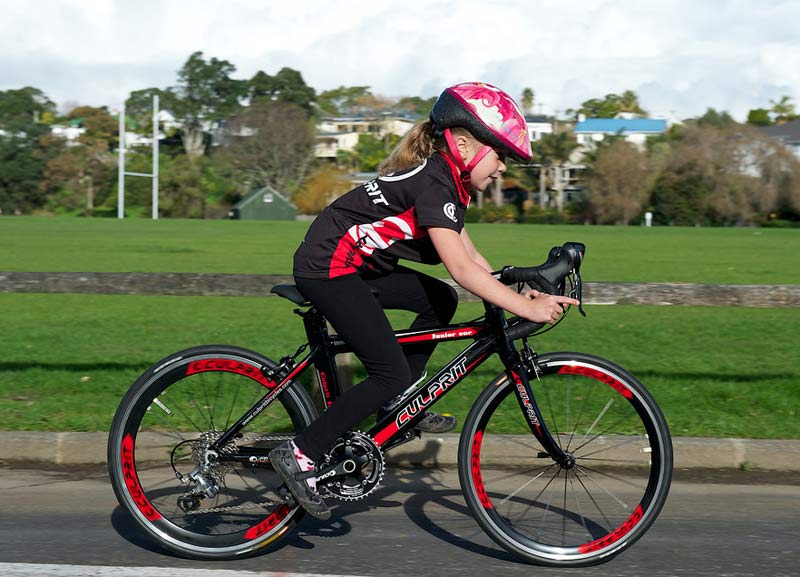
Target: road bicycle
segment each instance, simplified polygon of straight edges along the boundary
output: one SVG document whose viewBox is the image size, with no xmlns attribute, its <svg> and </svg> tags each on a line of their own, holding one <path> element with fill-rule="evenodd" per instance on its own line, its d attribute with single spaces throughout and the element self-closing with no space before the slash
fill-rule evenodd
<svg viewBox="0 0 800 577">
<path fill-rule="evenodd" d="M 500 546 L 530 563 L 564 567 L 589 565 L 609 560 L 630 546 L 649 529 L 665 503 L 671 480 L 673 457 L 669 429 L 656 401 L 640 382 L 626 370 L 600 357 L 574 352 L 536 353 L 527 338 L 553 327 L 513 317 L 484 300 L 484 315 L 473 321 L 428 330 L 395 332 L 400 344 L 440 341 L 471 341 L 453 359 L 431 377 L 407 391 L 366 432 L 352 431 L 344 435 L 317 465 L 318 486 L 324 498 L 348 501 L 363 499 L 375 491 L 386 470 L 385 452 L 417 436 L 414 427 L 424 413 L 493 355 L 498 355 L 505 369 L 478 395 L 462 427 L 458 450 L 458 472 L 463 495 L 476 522 Z M 276 362 L 255 351 L 224 345 L 201 346 L 172 354 L 147 369 L 129 388 L 113 419 L 108 446 L 109 471 L 116 497 L 136 523 L 164 547 L 182 556 L 209 559 L 239 558 L 255 554 L 288 534 L 304 514 L 269 463 L 268 452 L 306 427 L 342 393 L 335 358 L 349 349 L 293 285 L 277 285 L 270 291 L 296 304 L 308 341 Z M 580 269 L 586 249 L 582 243 L 567 243 L 551 250 L 545 263 L 537 267 L 506 267 L 493 276 L 520 291 L 527 285 L 544 292 L 582 297 Z M 319 397 L 317 404 L 298 379 L 311 368 L 316 377 L 312 392 Z"/>
</svg>

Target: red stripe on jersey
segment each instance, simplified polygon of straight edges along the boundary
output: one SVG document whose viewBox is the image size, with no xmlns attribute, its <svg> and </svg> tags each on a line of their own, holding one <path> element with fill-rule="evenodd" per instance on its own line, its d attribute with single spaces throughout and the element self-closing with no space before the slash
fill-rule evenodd
<svg viewBox="0 0 800 577">
<path fill-rule="evenodd" d="M 376 250 L 386 250 L 398 240 L 408 240 L 427 236 L 427 230 L 418 228 L 413 207 L 398 215 L 385 217 L 381 220 L 372 223 L 352 225 L 340 239 L 332 257 L 329 272 L 329 278 L 355 273 L 363 264 L 363 258 L 371 255 Z"/>
</svg>

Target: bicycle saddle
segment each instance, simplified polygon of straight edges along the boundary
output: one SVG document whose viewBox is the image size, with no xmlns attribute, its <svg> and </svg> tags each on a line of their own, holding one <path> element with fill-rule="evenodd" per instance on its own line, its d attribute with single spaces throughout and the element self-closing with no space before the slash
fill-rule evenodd
<svg viewBox="0 0 800 577">
<path fill-rule="evenodd" d="M 298 305 L 307 306 L 311 304 L 294 284 L 279 284 L 272 287 L 270 291 L 272 293 L 287 299 Z"/>
</svg>

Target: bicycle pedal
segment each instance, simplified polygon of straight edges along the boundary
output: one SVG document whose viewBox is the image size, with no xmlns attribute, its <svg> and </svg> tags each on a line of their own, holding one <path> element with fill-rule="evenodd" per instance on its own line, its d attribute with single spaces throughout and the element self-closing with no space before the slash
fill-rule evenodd
<svg viewBox="0 0 800 577">
<path fill-rule="evenodd" d="M 277 490 L 278 495 L 285 504 L 291 508 L 295 508 L 298 504 L 293 494 L 287 489 L 285 485 L 281 485 Z"/>
</svg>

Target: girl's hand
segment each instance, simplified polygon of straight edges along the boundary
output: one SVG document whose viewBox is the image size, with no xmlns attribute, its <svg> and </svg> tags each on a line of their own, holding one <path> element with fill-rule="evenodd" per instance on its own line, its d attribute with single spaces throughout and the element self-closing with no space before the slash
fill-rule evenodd
<svg viewBox="0 0 800 577">
<path fill-rule="evenodd" d="M 564 309 L 563 305 L 578 305 L 581 303 L 576 299 L 558 295 L 551 295 L 535 290 L 531 290 L 524 295 L 531 300 L 530 306 L 524 315 L 519 315 L 531 321 L 543 323 L 554 324 L 563 313 Z"/>
</svg>

